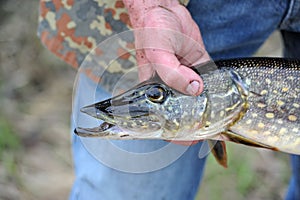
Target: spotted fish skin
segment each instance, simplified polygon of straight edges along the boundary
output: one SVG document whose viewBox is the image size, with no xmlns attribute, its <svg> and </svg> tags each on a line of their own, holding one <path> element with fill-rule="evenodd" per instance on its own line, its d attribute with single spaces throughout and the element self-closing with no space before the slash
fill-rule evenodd
<svg viewBox="0 0 300 200">
<path fill-rule="evenodd" d="M 105 126 L 92 129 L 78 128 L 76 133 L 81 136 L 92 136 L 119 139 L 162 139 L 185 140 L 199 140 L 208 139 L 227 140 L 274 149 L 289 153 L 300 154 L 300 144 L 299 123 L 300 111 L 299 107 L 300 93 L 300 61 L 277 58 L 243 58 L 206 63 L 192 68 L 203 78 L 205 91 L 196 97 L 187 96 L 167 86 L 158 79 L 151 79 L 118 96 L 83 108 L 82 111 L 96 118 L 106 121 Z"/>
<path fill-rule="evenodd" d="M 276 58 L 251 58 L 247 59 L 243 59 L 221 61 L 216 63 L 220 67 L 232 67 L 241 77 L 249 87 L 249 96 L 247 97 L 248 107 L 242 118 L 241 118 L 228 128 L 230 131 L 254 141 L 258 141 L 268 145 L 290 153 L 295 153 L 299 154 L 300 150 L 300 64 L 299 60 L 292 60 Z"/>
</svg>

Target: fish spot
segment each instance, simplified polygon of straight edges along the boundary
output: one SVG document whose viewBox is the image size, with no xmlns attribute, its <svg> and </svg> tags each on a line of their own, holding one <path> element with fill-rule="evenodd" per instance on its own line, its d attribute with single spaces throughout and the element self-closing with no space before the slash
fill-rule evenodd
<svg viewBox="0 0 300 200">
<path fill-rule="evenodd" d="M 282 88 L 282 92 L 287 92 L 289 89 L 290 88 L 284 87 Z"/>
<path fill-rule="evenodd" d="M 283 120 L 282 119 L 278 119 L 277 122 L 279 124 L 283 124 Z"/>
<path fill-rule="evenodd" d="M 177 119 L 173 119 L 173 121 L 172 121 L 175 125 L 179 125 L 179 123 Z"/>
<path fill-rule="evenodd" d="M 283 101 L 279 100 L 278 99 L 277 103 L 280 107 L 281 106 L 285 104 Z"/>
<path fill-rule="evenodd" d="M 271 84 L 271 80 L 268 78 L 265 79 L 265 80 L 267 84 Z"/>
<path fill-rule="evenodd" d="M 261 108 L 265 108 L 266 106 L 266 104 L 260 103 L 259 104 L 258 102 L 257 107 Z"/>
<path fill-rule="evenodd" d="M 211 124 L 211 122 L 210 121 L 206 121 L 206 125 L 205 126 L 206 128 L 210 126 Z"/>
<path fill-rule="evenodd" d="M 295 108 L 299 108 L 300 106 L 299 104 L 295 103 L 293 103 L 293 105 Z"/>
<path fill-rule="evenodd" d="M 263 135 L 270 135 L 272 133 L 270 131 L 267 131 L 263 132 Z"/>
<path fill-rule="evenodd" d="M 149 127 L 149 126 L 144 124 L 140 126 L 142 127 L 140 128 L 144 129 L 148 129 Z"/>
<path fill-rule="evenodd" d="M 250 134 L 258 134 L 258 131 L 256 130 L 250 130 Z"/>
<path fill-rule="evenodd" d="M 225 113 L 226 112 L 222 111 L 220 113 L 220 117 L 224 117 Z"/>
<path fill-rule="evenodd" d="M 168 108 L 167 106 L 167 110 L 171 112 L 173 109 L 170 105 Z"/>
<path fill-rule="evenodd" d="M 288 118 L 290 121 L 296 121 L 297 120 L 297 116 L 293 115 L 289 115 Z"/>
<path fill-rule="evenodd" d="M 259 128 L 264 128 L 265 125 L 261 122 L 259 122 L 258 125 Z"/>
<path fill-rule="evenodd" d="M 133 127 L 137 126 L 137 123 L 136 122 L 132 122 L 129 124 Z"/>
<path fill-rule="evenodd" d="M 246 79 L 245 81 L 246 85 L 251 85 L 251 80 L 250 79 Z"/>
<path fill-rule="evenodd" d="M 284 134 L 288 131 L 287 130 L 286 128 L 281 128 L 279 132 L 279 134 L 283 135 Z"/>
<path fill-rule="evenodd" d="M 191 113 L 193 117 L 195 114 L 195 109 L 194 110 L 193 108 Z"/>
<path fill-rule="evenodd" d="M 273 114 L 275 113 L 267 113 L 265 114 L 266 118 L 271 119 L 273 119 L 275 115 Z"/>
<path fill-rule="evenodd" d="M 262 95 L 264 95 L 268 93 L 268 91 L 267 90 L 263 90 L 259 93 Z"/>
<path fill-rule="evenodd" d="M 299 129 L 297 128 L 293 128 L 292 131 L 298 133 L 299 131 Z"/>
</svg>

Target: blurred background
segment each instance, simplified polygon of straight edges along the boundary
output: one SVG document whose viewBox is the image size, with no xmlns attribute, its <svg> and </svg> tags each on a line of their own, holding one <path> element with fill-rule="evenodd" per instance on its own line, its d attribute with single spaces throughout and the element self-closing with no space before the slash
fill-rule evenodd
<svg viewBox="0 0 300 200">
<path fill-rule="evenodd" d="M 0 200 L 35 199 L 67 199 L 74 178 L 70 145 L 70 133 L 69 126 L 71 111 L 73 82 L 76 75 L 76 71 L 62 62 L 41 45 L 36 35 L 38 19 L 38 0 L 9 0 L 1 0 L 0 5 L 0 133 Z M 266 150 L 261 150 L 228 143 L 229 168 L 224 169 L 216 163 L 213 157 L 209 156 L 205 174 L 197 199 L 283 199 L 290 176 L 289 159 L 287 155 Z M 282 47 L 279 34 L 275 32 L 256 55 L 263 56 L 280 56 Z"/>
</svg>

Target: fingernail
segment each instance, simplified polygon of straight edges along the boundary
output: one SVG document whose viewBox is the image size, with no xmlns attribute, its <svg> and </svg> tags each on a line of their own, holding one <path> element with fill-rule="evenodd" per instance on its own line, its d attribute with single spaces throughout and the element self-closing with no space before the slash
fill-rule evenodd
<svg viewBox="0 0 300 200">
<path fill-rule="evenodd" d="M 192 81 L 188 86 L 186 90 L 188 94 L 192 95 L 196 95 L 198 92 L 200 88 L 200 83 L 197 81 Z"/>
</svg>

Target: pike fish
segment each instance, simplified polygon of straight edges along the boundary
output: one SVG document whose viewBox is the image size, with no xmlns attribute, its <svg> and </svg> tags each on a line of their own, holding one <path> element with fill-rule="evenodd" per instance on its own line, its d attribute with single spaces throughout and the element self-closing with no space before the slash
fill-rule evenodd
<svg viewBox="0 0 300 200">
<path fill-rule="evenodd" d="M 104 121 L 100 126 L 93 128 L 76 127 L 75 133 L 84 137 L 98 137 L 114 139 L 159 139 L 185 141 L 204 140 L 217 141 L 213 152 L 220 162 L 226 158 L 225 140 L 247 145 L 266 148 L 294 154 L 300 154 L 300 60 L 277 58 L 242 58 L 208 62 L 191 68 L 204 80 L 204 90 L 199 96 L 188 96 L 166 86 L 157 75 L 146 81 L 121 94 L 100 102 L 83 107 L 80 111 L 93 117 Z"/>
</svg>

